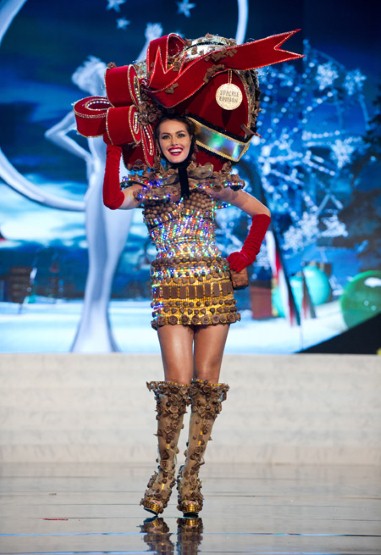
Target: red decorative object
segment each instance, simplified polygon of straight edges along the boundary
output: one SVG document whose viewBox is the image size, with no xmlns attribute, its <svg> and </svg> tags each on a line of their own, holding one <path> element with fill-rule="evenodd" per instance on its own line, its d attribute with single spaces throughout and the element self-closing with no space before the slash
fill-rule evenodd
<svg viewBox="0 0 381 555">
<path fill-rule="evenodd" d="M 110 68 L 106 70 L 105 78 L 107 98 L 97 97 L 87 97 L 75 103 L 74 108 L 78 132 L 86 137 L 103 136 L 106 143 L 117 145 L 134 144 L 141 155 L 141 159 L 149 166 L 154 166 L 155 145 L 152 125 L 149 119 L 149 111 L 147 107 L 147 103 L 142 100 L 140 89 L 141 85 L 134 65 Z"/>
<path fill-rule="evenodd" d="M 215 52 L 208 52 L 193 59 L 189 60 L 185 57 L 181 60 L 184 51 L 180 52 L 169 60 L 169 38 L 173 38 L 173 34 L 169 37 L 165 36 L 150 42 L 147 57 L 150 70 L 147 86 L 148 92 L 154 96 L 154 100 L 167 108 L 176 106 L 188 99 L 209 82 L 211 78 L 220 73 L 230 70 L 240 71 L 251 70 L 285 61 L 302 57 L 301 55 L 280 49 L 281 45 L 299 30 L 275 35 L 259 40 L 240 45 L 236 45 L 224 48 L 219 47 Z"/>
<path fill-rule="evenodd" d="M 195 160 L 201 164 L 212 163 L 216 171 L 220 170 L 226 161 L 233 163 L 238 162 L 248 147 L 251 139 L 255 133 L 255 123 L 259 107 L 255 93 L 257 86 L 253 70 L 285 61 L 301 58 L 302 55 L 282 49 L 283 43 L 295 34 L 296 30 L 237 45 L 234 40 L 214 35 L 207 35 L 193 41 L 185 39 L 174 33 L 153 40 L 148 45 L 146 63 L 107 68 L 105 78 L 107 97 L 88 97 L 75 103 L 74 108 L 78 132 L 84 136 L 91 137 L 103 135 L 105 142 L 123 147 L 123 158 L 127 165 L 140 161 L 151 168 L 155 165 L 156 146 L 154 139 L 153 126 L 162 112 L 170 111 L 191 117 L 196 125 L 196 142 L 199 147 Z M 222 106 L 217 91 L 221 88 L 227 93 L 236 94 L 239 99 L 230 107 Z"/>
<path fill-rule="evenodd" d="M 252 223 L 248 234 L 240 251 L 232 252 L 227 258 L 230 268 L 236 272 L 240 272 L 255 261 L 256 257 L 260 250 L 260 248 L 271 220 L 269 215 L 265 214 L 257 214 L 252 217 Z"/>
</svg>

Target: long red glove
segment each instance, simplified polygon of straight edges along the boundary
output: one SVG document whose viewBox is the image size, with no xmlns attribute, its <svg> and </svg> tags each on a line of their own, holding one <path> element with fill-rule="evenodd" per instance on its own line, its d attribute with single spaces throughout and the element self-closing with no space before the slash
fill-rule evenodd
<svg viewBox="0 0 381 555">
<path fill-rule="evenodd" d="M 231 253 L 227 258 L 230 267 L 234 272 L 239 272 L 254 262 L 259 251 L 263 240 L 270 223 L 271 219 L 267 214 L 258 214 L 252 217 L 252 223 L 247 237 L 244 242 L 241 250 Z"/>
<path fill-rule="evenodd" d="M 115 210 L 121 206 L 125 198 L 120 186 L 120 178 L 119 173 L 120 165 L 120 161 L 122 153 L 122 148 L 119 146 L 107 144 L 107 153 L 105 171 L 103 186 L 103 203 L 109 208 Z"/>
</svg>

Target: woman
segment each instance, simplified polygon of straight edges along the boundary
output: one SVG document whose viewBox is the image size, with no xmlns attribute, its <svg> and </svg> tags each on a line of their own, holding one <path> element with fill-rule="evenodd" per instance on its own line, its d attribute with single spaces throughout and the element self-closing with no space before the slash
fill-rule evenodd
<svg viewBox="0 0 381 555">
<path fill-rule="evenodd" d="M 153 300 L 153 327 L 157 329 L 164 369 L 164 381 L 147 383 L 148 388 L 154 392 L 157 404 L 159 467 L 151 478 L 141 503 L 145 509 L 155 514 L 162 513 L 168 502 L 174 485 L 177 446 L 187 404 L 191 406 L 188 440 L 185 461 L 177 477 L 178 509 L 186 515 L 196 514 L 202 509 L 203 499 L 198 474 L 214 422 L 227 395 L 228 385 L 219 382 L 222 359 L 230 324 L 240 319 L 234 298 L 230 270 L 240 272 L 254 261 L 270 221 L 270 211 L 255 198 L 242 190 L 242 182 L 235 176 L 214 172 L 212 167 L 199 166 L 193 161 L 195 137 L 192 122 L 181 116 L 165 116 L 159 121 L 155 132 L 159 150 L 166 163 L 166 170 L 146 172 L 145 176 L 128 180 L 127 187 L 121 191 L 119 183 L 119 166 L 122 149 L 117 146 L 108 146 L 104 187 L 104 203 L 111 208 L 129 209 L 142 206 L 145 223 L 158 252 L 151 271 Z M 224 259 L 215 243 L 215 212 L 220 202 L 228 203 L 241 209 L 252 218 L 253 224 L 241 250 Z"/>
</svg>

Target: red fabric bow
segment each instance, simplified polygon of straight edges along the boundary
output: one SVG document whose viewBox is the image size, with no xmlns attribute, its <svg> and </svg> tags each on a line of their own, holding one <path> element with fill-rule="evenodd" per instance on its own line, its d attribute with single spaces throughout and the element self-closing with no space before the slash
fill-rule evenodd
<svg viewBox="0 0 381 555">
<path fill-rule="evenodd" d="M 106 143 L 117 145 L 134 144 L 140 150 L 141 158 L 149 166 L 154 166 L 155 145 L 153 131 L 146 103 L 141 100 L 140 83 L 134 65 L 129 65 L 107 69 L 105 79 L 107 97 L 88 97 L 77 101 L 74 105 L 74 110 L 78 132 L 87 137 L 103 136 Z M 139 153 L 135 150 L 134 157 L 137 158 Z"/>
<path fill-rule="evenodd" d="M 153 98 L 163 106 L 167 108 L 173 107 L 188 99 L 204 86 L 213 77 L 218 74 L 229 70 L 238 71 L 250 70 L 286 61 L 303 57 L 303 55 L 281 49 L 281 45 L 300 30 L 295 30 L 283 33 L 243 44 L 226 47 L 213 53 L 210 52 L 188 61 L 186 57 L 176 59 L 176 52 L 174 47 L 178 48 L 182 39 L 176 35 L 170 35 L 159 38 L 150 42 L 147 52 L 147 65 L 149 72 L 147 91 Z"/>
<path fill-rule="evenodd" d="M 88 97 L 80 100 L 74 104 L 74 110 L 78 132 L 88 138 L 103 135 L 105 142 L 120 146 L 130 145 L 125 159 L 136 161 L 140 159 L 150 167 L 154 167 L 155 157 L 155 144 L 152 124 L 160 112 L 159 106 L 169 108 L 176 106 L 185 114 L 189 112 L 187 105 L 192 105 L 192 115 L 196 116 L 206 108 L 203 95 L 209 93 L 211 88 L 214 99 L 213 87 L 221 76 L 228 71 L 238 72 L 257 68 L 303 57 L 302 55 L 280 49 L 281 45 L 298 31 L 297 30 L 238 45 L 229 46 L 189 59 L 186 55 L 186 48 L 193 48 L 190 42 L 173 33 L 151 41 L 148 48 L 146 61 L 147 75 L 139 79 L 134 65 L 108 68 L 105 77 L 107 97 Z M 237 130 L 228 128 L 225 111 L 214 103 L 212 110 L 207 106 L 207 115 L 201 114 L 211 127 L 223 128 L 227 134 L 237 134 Z M 229 116 L 236 119 L 239 131 L 242 124 L 247 124 L 247 99 L 240 112 L 235 112 Z M 222 126 L 218 124 L 221 117 L 226 123 Z M 240 122 L 238 116 L 245 121 Z"/>
</svg>

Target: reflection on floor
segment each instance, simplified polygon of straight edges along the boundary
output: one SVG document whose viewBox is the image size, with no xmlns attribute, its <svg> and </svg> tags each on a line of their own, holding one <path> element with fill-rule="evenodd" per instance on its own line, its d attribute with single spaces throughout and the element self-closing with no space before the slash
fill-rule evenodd
<svg viewBox="0 0 381 555">
<path fill-rule="evenodd" d="M 139 502 L 152 468 L 147 465 L 99 465 L 77 464 L 3 464 L 1 469 L 0 554 L 88 554 L 137 554 L 146 553 L 166 555 L 179 554 L 247 554 L 372 555 L 381 554 L 381 490 L 380 469 L 375 466 L 276 466 L 207 464 L 202 468 L 204 509 L 199 518 L 185 519 L 177 512 L 175 492 L 163 515 L 156 519 L 142 509 Z"/>
</svg>

